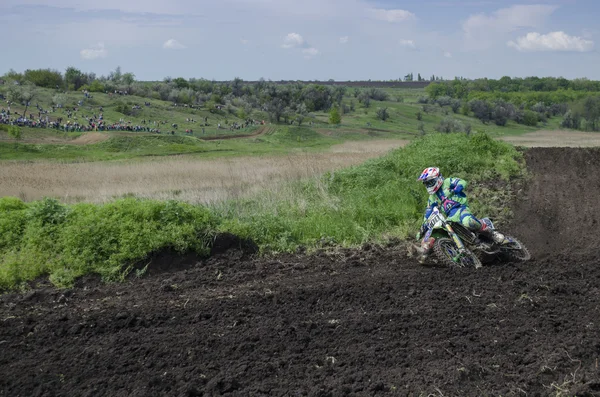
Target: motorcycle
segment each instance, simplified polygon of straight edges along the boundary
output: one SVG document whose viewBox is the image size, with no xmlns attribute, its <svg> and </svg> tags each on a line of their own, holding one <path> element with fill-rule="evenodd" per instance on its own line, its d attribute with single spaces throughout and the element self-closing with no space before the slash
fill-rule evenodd
<svg viewBox="0 0 600 397">
<path fill-rule="evenodd" d="M 481 234 L 476 234 L 461 224 L 447 220 L 436 206 L 427 219 L 425 225 L 426 230 L 424 238 L 425 242 L 434 237 L 433 253 L 436 259 L 443 264 L 452 267 L 471 267 L 478 268 L 482 267 L 482 261 L 487 262 L 496 259 L 523 262 L 529 260 L 531 256 L 525 245 L 513 237 L 504 235 L 506 241 L 502 244 L 495 243 L 491 237 Z M 495 230 L 493 223 L 488 217 L 480 220 L 485 223 L 491 231 Z"/>
</svg>

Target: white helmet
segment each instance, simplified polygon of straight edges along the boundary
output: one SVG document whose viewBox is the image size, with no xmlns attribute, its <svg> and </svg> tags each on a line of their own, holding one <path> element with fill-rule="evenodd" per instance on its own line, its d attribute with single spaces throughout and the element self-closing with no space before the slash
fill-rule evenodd
<svg viewBox="0 0 600 397">
<path fill-rule="evenodd" d="M 430 167 L 425 169 L 424 169 L 417 181 L 423 182 L 429 194 L 435 194 L 443 184 L 444 179 L 441 174 L 439 168 L 435 167 Z"/>
</svg>

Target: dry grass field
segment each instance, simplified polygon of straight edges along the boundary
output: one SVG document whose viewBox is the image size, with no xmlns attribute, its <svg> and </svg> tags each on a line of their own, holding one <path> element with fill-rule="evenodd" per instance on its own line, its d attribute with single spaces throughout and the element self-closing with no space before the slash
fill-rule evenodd
<svg viewBox="0 0 600 397">
<path fill-rule="evenodd" d="M 515 145 L 527 147 L 595 147 L 600 146 L 600 133 L 576 131 L 554 130 L 545 130 L 543 131 L 538 131 L 516 136 L 505 136 L 498 138 Z"/>
<path fill-rule="evenodd" d="M 282 182 L 317 176 L 327 171 L 338 169 L 361 163 L 370 158 L 380 156 L 390 150 L 404 145 L 409 142 L 402 140 L 375 140 L 371 141 L 349 142 L 332 147 L 327 153 L 301 153 L 282 156 L 243 157 L 204 160 L 187 156 L 183 156 L 139 161 L 74 163 L 63 164 L 54 162 L 4 162 L 0 168 L 0 196 L 15 196 L 27 201 L 36 200 L 45 196 L 57 198 L 66 203 L 81 202 L 105 202 L 126 195 L 164 200 L 174 199 L 195 203 L 214 203 L 263 191 L 273 191 L 278 189 Z"/>
</svg>

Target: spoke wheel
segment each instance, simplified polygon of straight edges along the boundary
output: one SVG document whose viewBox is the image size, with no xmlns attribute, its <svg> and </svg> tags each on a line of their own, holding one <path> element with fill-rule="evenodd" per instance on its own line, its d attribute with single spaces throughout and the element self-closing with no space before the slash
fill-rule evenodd
<svg viewBox="0 0 600 397">
<path fill-rule="evenodd" d="M 465 249 L 465 250 L 461 255 L 459 252 L 454 242 L 448 238 L 440 238 L 435 241 L 434 248 L 434 252 L 437 258 L 444 264 L 450 267 L 469 267 L 480 268 L 482 265 L 478 257 L 470 251 Z"/>
<path fill-rule="evenodd" d="M 528 249 L 521 242 L 516 239 L 512 237 L 506 236 L 508 238 L 513 241 L 502 248 L 502 252 L 509 258 L 516 261 L 522 262 L 530 260 L 531 255 Z"/>
</svg>

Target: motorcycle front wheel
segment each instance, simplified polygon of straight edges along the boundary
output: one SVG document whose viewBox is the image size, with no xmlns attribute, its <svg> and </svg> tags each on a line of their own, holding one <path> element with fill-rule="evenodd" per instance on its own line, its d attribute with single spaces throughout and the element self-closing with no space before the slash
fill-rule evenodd
<svg viewBox="0 0 600 397">
<path fill-rule="evenodd" d="M 433 250 L 438 260 L 445 265 L 452 267 L 471 267 L 478 268 L 482 267 L 481 262 L 477 256 L 467 249 L 465 249 L 461 254 L 452 239 L 446 238 L 438 238 L 434 244 Z"/>
</svg>

